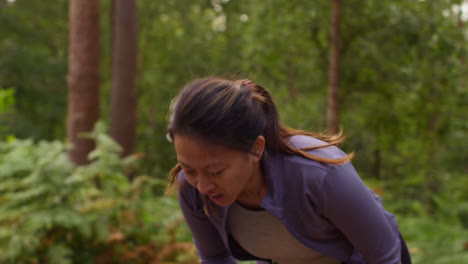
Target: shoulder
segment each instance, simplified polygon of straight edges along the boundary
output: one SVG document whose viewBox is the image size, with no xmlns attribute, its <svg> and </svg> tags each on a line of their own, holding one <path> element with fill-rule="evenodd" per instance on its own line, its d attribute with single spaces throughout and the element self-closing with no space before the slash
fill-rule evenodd
<svg viewBox="0 0 468 264">
<path fill-rule="evenodd" d="M 286 143 L 295 148 L 301 149 L 302 148 L 317 147 L 327 145 L 328 143 L 310 136 L 302 135 L 296 135 L 286 139 Z M 321 157 L 333 159 L 337 158 L 341 158 L 347 155 L 342 150 L 335 146 L 326 147 L 315 149 L 307 152 Z"/>
<path fill-rule="evenodd" d="M 337 165 L 324 163 L 313 160 L 300 155 L 285 154 L 281 154 L 268 162 L 266 167 L 270 167 L 269 171 L 276 181 L 281 182 L 285 185 L 297 190 L 307 188 L 312 188 L 315 193 L 323 192 L 322 187 L 325 181 L 333 181 L 337 180 L 336 174 L 347 174 L 354 169 L 351 162 Z M 327 145 L 327 143 L 318 139 L 308 136 L 297 135 L 287 139 L 287 144 L 297 149 Z M 316 156 L 332 159 L 342 158 L 347 155 L 342 150 L 335 146 L 329 146 L 307 151 L 309 153 Z"/>
<path fill-rule="evenodd" d="M 282 154 L 282 161 L 285 168 L 287 170 L 295 168 L 301 170 L 306 170 L 302 172 L 307 172 L 315 174 L 316 176 L 322 172 L 326 173 L 332 165 L 316 161 L 305 157 L 300 155 Z M 291 146 L 298 149 L 313 147 L 323 146 L 328 144 L 328 143 L 318 139 L 308 136 L 302 135 L 298 135 L 286 139 L 286 143 Z M 325 158 L 332 159 L 336 159 L 341 158 L 347 156 L 342 150 L 335 146 L 329 146 L 306 151 L 313 155 Z"/>
</svg>

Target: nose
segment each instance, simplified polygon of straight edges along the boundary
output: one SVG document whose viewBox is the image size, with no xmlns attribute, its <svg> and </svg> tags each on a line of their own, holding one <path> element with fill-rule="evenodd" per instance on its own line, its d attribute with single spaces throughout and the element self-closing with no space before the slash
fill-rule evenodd
<svg viewBox="0 0 468 264">
<path fill-rule="evenodd" d="M 207 194 L 214 189 L 215 185 L 210 181 L 209 177 L 203 177 L 203 176 L 198 178 L 197 187 L 198 190 L 203 194 Z"/>
</svg>

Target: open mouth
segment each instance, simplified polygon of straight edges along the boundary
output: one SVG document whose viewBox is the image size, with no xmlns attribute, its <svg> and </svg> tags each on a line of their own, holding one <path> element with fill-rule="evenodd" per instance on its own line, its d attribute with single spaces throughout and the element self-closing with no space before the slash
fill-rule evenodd
<svg viewBox="0 0 468 264">
<path fill-rule="evenodd" d="M 210 199 L 216 202 L 220 202 L 222 200 L 223 196 L 222 194 L 212 194 L 208 197 L 210 197 Z"/>
</svg>

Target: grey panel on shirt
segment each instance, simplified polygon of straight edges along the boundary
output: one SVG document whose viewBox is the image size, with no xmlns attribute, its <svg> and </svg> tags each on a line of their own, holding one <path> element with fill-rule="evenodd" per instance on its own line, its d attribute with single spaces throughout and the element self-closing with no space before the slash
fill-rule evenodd
<svg viewBox="0 0 468 264">
<path fill-rule="evenodd" d="M 228 215 L 228 228 L 232 235 L 243 248 L 255 256 L 266 259 L 271 259 L 280 264 L 337 264 L 341 262 L 307 247 L 293 237 L 284 225 L 277 219 L 267 211 L 257 211 L 249 210 L 236 203 L 230 207 Z"/>
</svg>

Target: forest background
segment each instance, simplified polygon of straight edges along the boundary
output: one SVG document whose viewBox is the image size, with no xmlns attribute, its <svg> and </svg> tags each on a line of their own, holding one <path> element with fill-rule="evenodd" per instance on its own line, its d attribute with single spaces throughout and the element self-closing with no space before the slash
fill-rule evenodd
<svg viewBox="0 0 468 264">
<path fill-rule="evenodd" d="M 283 123 L 297 128 L 318 132 L 340 127 L 348 138 L 342 149 L 357 152 L 353 162 L 363 180 L 383 198 L 386 208 L 396 215 L 415 263 L 468 263 L 468 146 L 467 129 L 468 97 L 466 57 L 467 51 L 467 2 L 462 0 L 326 1 L 173 0 L 169 1 L 132 0 L 70 1 L 0 0 L 0 263 L 196 263 L 197 259 L 189 231 L 183 222 L 174 194 L 165 194 L 168 172 L 175 163 L 175 154 L 165 135 L 167 113 L 171 100 L 185 83 L 195 78 L 211 75 L 246 77 L 269 89 L 277 103 Z M 87 140 L 79 135 L 88 130 Z"/>
</svg>

